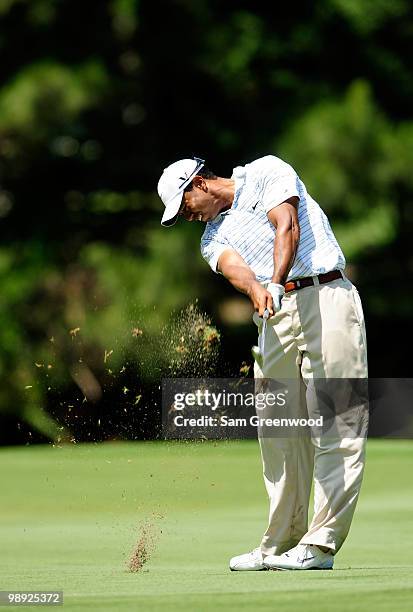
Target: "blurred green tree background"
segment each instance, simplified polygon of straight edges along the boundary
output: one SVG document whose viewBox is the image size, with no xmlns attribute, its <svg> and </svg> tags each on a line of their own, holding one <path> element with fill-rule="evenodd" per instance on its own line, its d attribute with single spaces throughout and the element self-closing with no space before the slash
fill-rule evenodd
<svg viewBox="0 0 413 612">
<path fill-rule="evenodd" d="M 202 225 L 181 223 L 171 229 L 160 228 L 162 205 L 156 194 L 156 183 L 165 165 L 191 154 L 202 155 L 220 176 L 229 176 L 234 166 L 271 153 L 290 161 L 329 216 L 348 261 L 347 273 L 361 291 L 366 313 L 371 376 L 409 376 L 410 325 L 413 296 L 410 287 L 413 265 L 411 250 L 413 179 L 412 57 L 413 13 L 409 0 L 320 0 L 278 4 L 247 1 L 166 0 L 0 0 L 0 219 L 3 239 L 0 248 L 0 411 L 2 444 L 37 440 L 133 438 L 158 435 L 160 380 L 164 375 L 248 373 L 250 346 L 256 342 L 248 302 L 208 269 L 198 252 Z M 190 335 L 191 323 L 209 324 L 199 313 L 207 312 L 221 333 L 221 357 Z M 184 340 L 196 342 L 193 356 L 182 358 Z"/>
</svg>

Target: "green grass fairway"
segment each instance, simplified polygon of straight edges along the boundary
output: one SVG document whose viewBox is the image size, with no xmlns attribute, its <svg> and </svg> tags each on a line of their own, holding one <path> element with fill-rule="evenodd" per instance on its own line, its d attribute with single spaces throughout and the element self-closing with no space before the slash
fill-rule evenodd
<svg viewBox="0 0 413 612">
<path fill-rule="evenodd" d="M 357 611 L 411 611 L 413 604 L 413 442 L 373 440 L 368 444 L 368 461 L 363 491 L 349 538 L 337 558 L 334 571 L 233 573 L 228 570 L 228 560 L 232 555 L 246 552 L 257 545 L 266 523 L 267 503 L 262 480 L 258 446 L 255 442 L 157 443 L 112 443 L 56 447 L 46 446 L 0 449 L 2 478 L 0 515 L 0 590 L 37 590 L 64 589 L 64 610 L 181 610 L 202 611 L 215 610 Z M 127 572 L 126 563 L 138 536 L 138 527 L 151 519 L 159 536 L 153 556 L 139 573 Z"/>
</svg>

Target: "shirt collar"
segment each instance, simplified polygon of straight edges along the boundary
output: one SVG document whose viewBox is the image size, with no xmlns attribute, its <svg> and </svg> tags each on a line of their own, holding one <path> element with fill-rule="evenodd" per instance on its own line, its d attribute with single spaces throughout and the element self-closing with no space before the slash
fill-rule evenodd
<svg viewBox="0 0 413 612">
<path fill-rule="evenodd" d="M 233 172 L 231 178 L 235 181 L 234 192 L 234 198 L 232 208 L 234 208 L 237 206 L 240 195 L 245 182 L 246 172 L 246 168 L 242 166 L 238 166 L 233 169 Z"/>
</svg>

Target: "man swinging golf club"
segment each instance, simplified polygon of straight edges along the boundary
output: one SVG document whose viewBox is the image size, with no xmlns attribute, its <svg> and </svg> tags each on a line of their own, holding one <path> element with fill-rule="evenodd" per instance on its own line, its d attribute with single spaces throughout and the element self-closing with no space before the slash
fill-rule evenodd
<svg viewBox="0 0 413 612">
<path fill-rule="evenodd" d="M 197 158 L 179 160 L 165 169 L 158 183 L 158 193 L 165 206 L 161 225 L 172 226 L 180 216 L 187 220 L 207 223 L 201 242 L 201 253 L 214 271 L 223 274 L 235 288 L 249 297 L 255 309 L 254 320 L 260 332 L 259 346 L 254 349 L 254 374 L 256 379 L 296 379 L 308 389 L 308 381 L 323 379 L 367 379 L 367 355 L 363 312 L 357 290 L 344 275 L 345 259 L 323 210 L 308 193 L 304 184 L 291 166 L 275 156 L 270 155 L 234 169 L 231 178 L 218 177 L 206 167 L 204 160 Z M 230 559 L 230 569 L 234 571 L 331 569 L 336 555 L 347 536 L 360 491 L 365 459 L 365 435 L 339 438 L 308 436 L 279 438 L 261 436 L 260 443 L 265 483 L 270 502 L 269 523 L 258 548 Z M 309 492 L 314 478 L 314 515 L 308 527 Z M 308 392 L 300 395 L 300 409 L 304 415 L 308 407 Z M 354 430 L 358 431 L 358 419 L 366 419 L 362 411 L 355 417 Z"/>
</svg>

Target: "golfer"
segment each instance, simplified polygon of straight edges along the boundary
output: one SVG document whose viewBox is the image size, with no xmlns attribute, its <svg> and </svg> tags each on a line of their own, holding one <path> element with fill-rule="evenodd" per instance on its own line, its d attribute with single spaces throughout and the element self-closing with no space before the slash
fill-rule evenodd
<svg viewBox="0 0 413 612">
<path fill-rule="evenodd" d="M 270 155 L 235 168 L 230 178 L 217 177 L 200 158 L 178 160 L 165 169 L 158 183 L 158 193 L 165 206 L 161 225 L 172 226 L 180 216 L 189 221 L 200 221 L 207 224 L 201 241 L 201 252 L 213 271 L 224 275 L 235 288 L 250 297 L 255 310 L 254 321 L 261 332 L 264 312 L 267 308 L 270 316 L 265 327 L 264 352 L 254 364 L 255 379 L 297 379 L 308 390 L 309 381 L 323 379 L 367 379 L 367 354 L 363 312 L 358 292 L 344 274 L 345 259 L 324 212 L 307 191 L 305 185 L 292 167 L 277 157 Z M 344 436 L 260 437 L 260 444 L 265 484 L 270 502 L 269 523 L 258 548 L 230 559 L 230 569 L 234 571 L 254 571 L 268 569 L 332 569 L 334 560 L 348 533 L 361 487 L 365 458 L 365 436 Z M 308 527 L 308 505 L 313 478 L 314 482 L 314 515 Z M 309 398 L 305 391 L 300 397 L 300 409 L 305 414 Z M 354 420 L 366 418 L 360 410 Z"/>
</svg>

